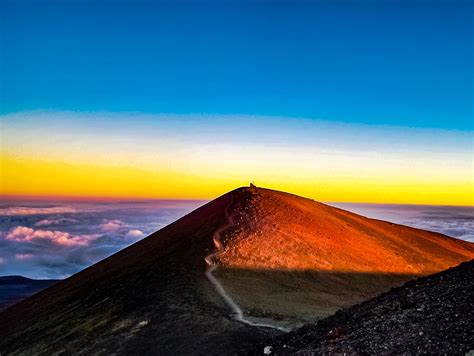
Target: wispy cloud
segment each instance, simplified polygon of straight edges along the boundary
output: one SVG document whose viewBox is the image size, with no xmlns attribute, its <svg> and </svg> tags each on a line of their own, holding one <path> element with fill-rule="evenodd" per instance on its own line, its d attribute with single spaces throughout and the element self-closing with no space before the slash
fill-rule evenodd
<svg viewBox="0 0 474 356">
<path fill-rule="evenodd" d="M 74 213 L 78 211 L 71 207 L 64 206 L 50 207 L 19 207 L 14 207 L 0 208 L 0 215 L 7 216 L 19 216 L 32 215 L 51 214 Z"/>
<path fill-rule="evenodd" d="M 25 254 L 15 254 L 15 258 L 19 260 L 24 260 L 32 258 L 35 255 L 27 253 Z"/>
<path fill-rule="evenodd" d="M 78 221 L 80 220 L 68 218 L 64 218 L 60 217 L 62 218 L 45 219 L 41 220 L 34 224 L 37 227 L 47 226 L 63 224 L 76 223 L 80 222 Z"/>
</svg>

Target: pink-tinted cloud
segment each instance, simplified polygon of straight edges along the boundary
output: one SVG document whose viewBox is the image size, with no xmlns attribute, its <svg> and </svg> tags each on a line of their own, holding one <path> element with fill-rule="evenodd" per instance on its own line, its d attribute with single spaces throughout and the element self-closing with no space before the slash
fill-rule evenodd
<svg viewBox="0 0 474 356">
<path fill-rule="evenodd" d="M 126 233 L 125 237 L 138 238 L 143 237 L 145 235 L 141 230 L 135 229 L 134 230 L 130 230 Z"/>
<path fill-rule="evenodd" d="M 33 257 L 33 254 L 15 254 L 15 258 L 18 260 L 25 260 L 29 259 Z"/>
<path fill-rule="evenodd" d="M 80 221 L 79 220 L 68 218 L 59 218 L 55 219 L 45 219 L 41 220 L 34 224 L 38 227 L 47 226 L 60 224 L 73 223 L 77 223 Z"/>
<path fill-rule="evenodd" d="M 49 240 L 55 244 L 68 247 L 77 246 L 87 246 L 94 238 L 93 236 L 85 235 L 72 235 L 66 232 L 59 231 L 41 230 L 34 230 L 34 229 L 22 226 L 17 226 L 8 233 L 5 239 L 7 240 L 21 242 L 32 242 L 36 240 Z"/>
<path fill-rule="evenodd" d="M 4 216 L 32 215 L 51 214 L 74 213 L 78 211 L 75 208 L 63 206 L 59 206 L 57 207 L 14 207 L 0 208 L 0 216 Z"/>
<path fill-rule="evenodd" d="M 39 201 L 11 202 L 11 206 L 2 201 L 0 205 L 0 256 L 4 259 L 0 264 L 0 275 L 23 275 L 34 278 L 59 278 L 73 274 L 94 263 L 145 237 L 149 232 L 157 230 L 201 204 L 201 202 L 186 203 L 161 201 L 145 202 L 126 202 L 104 201 L 96 202 L 74 201 Z M 16 215 L 7 218 L 5 214 Z M 53 211 L 60 212 L 54 215 Z"/>
<path fill-rule="evenodd" d="M 104 220 L 100 227 L 103 231 L 105 231 L 109 232 L 114 231 L 118 229 L 124 225 L 122 221 L 117 219 L 113 220 Z"/>
</svg>

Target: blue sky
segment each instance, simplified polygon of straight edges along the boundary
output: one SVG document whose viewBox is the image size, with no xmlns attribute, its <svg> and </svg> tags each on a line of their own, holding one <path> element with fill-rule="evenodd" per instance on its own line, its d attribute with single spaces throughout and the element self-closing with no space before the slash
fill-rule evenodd
<svg viewBox="0 0 474 356">
<path fill-rule="evenodd" d="M 2 89 L 0 114 L 35 109 L 116 112 L 233 114 L 315 118 L 346 122 L 466 130 L 473 129 L 473 1 L 447 1 L 203 1 L 7 1 L 0 3 L 2 47 L 0 73 Z"/>
</svg>

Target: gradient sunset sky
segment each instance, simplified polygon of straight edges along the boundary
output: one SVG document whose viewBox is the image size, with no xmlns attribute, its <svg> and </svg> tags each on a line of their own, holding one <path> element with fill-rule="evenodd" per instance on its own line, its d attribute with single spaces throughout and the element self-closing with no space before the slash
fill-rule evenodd
<svg viewBox="0 0 474 356">
<path fill-rule="evenodd" d="M 0 122 L 1 128 L 0 195 L 208 199 L 253 181 L 262 186 L 279 189 L 325 201 L 474 205 L 473 128 L 473 1 L 179 1 L 8 1 L 1 2 Z"/>
</svg>

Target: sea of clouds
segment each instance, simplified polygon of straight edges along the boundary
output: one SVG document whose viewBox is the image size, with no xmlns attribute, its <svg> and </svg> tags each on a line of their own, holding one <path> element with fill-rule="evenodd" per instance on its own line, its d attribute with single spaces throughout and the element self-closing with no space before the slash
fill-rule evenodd
<svg viewBox="0 0 474 356">
<path fill-rule="evenodd" d="M 172 222 L 204 203 L 199 201 L 180 201 L 74 202 L 69 201 L 53 202 L 17 202 L 0 202 L 0 275 L 21 275 L 33 278 L 65 278 L 141 239 L 146 236 Z"/>
<path fill-rule="evenodd" d="M 460 206 L 440 206 L 418 205 L 402 205 L 380 204 L 340 203 L 332 203 L 331 205 L 369 217 L 427 230 L 438 232 L 449 236 L 468 241 L 474 242 L 474 207 Z"/>
<path fill-rule="evenodd" d="M 199 201 L 179 201 L 67 202 L 17 202 L 0 202 L 0 275 L 21 275 L 33 278 L 65 278 L 141 239 L 179 218 L 205 202 Z M 334 203 L 333 205 L 366 216 L 438 232 L 461 239 L 474 242 L 474 207 L 426 206 Z"/>
</svg>

